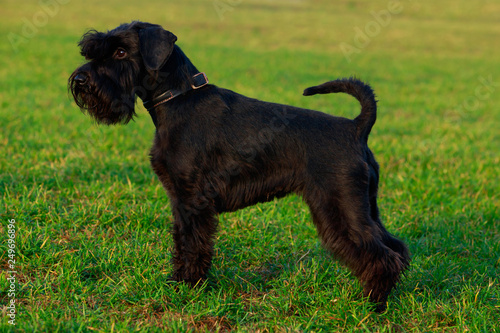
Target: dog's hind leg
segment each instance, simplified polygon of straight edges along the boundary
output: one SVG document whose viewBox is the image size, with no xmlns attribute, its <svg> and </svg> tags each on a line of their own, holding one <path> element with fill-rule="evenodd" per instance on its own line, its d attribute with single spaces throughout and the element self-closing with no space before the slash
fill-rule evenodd
<svg viewBox="0 0 500 333">
<path fill-rule="evenodd" d="M 377 201 L 378 190 L 379 176 L 379 169 L 378 165 L 372 155 L 370 151 L 369 168 L 369 194 L 370 212 L 370 216 L 380 230 L 382 237 L 383 243 L 388 247 L 394 251 L 400 254 L 404 261 L 406 268 L 409 264 L 410 260 L 410 256 L 408 250 L 406 246 L 403 242 L 396 238 L 391 235 L 385 228 L 382 223 L 380 219 L 378 206 Z"/>
<path fill-rule="evenodd" d="M 372 302 L 376 304 L 376 311 L 383 311 L 386 306 L 387 297 L 399 279 L 400 274 L 406 266 L 404 258 L 398 253 L 384 243 L 388 233 L 377 224 L 371 217 L 367 190 L 355 185 L 361 183 L 350 180 L 349 187 L 336 186 L 327 190 L 316 185 L 315 193 L 307 193 L 304 198 L 310 206 L 312 217 L 324 246 L 351 269 L 354 275 L 359 279 L 363 286 L 364 294 Z"/>
</svg>

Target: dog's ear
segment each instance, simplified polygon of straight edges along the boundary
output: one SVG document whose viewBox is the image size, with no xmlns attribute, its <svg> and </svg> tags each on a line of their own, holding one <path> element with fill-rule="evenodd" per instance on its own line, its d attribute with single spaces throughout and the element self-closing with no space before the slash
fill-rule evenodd
<svg viewBox="0 0 500 333">
<path fill-rule="evenodd" d="M 140 51 L 147 69 L 152 70 L 159 70 L 164 64 L 172 52 L 177 38 L 174 34 L 166 30 L 159 26 L 153 26 L 138 30 L 140 46 Z"/>
</svg>

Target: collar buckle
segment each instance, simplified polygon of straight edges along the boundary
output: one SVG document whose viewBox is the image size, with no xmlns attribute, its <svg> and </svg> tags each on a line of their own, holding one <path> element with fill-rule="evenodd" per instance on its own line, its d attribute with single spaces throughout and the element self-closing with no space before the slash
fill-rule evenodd
<svg viewBox="0 0 500 333">
<path fill-rule="evenodd" d="M 193 80 L 193 84 L 192 82 L 191 86 L 193 89 L 198 89 L 208 84 L 209 82 L 207 77 L 205 73 L 203 72 L 202 72 L 195 74 L 192 78 Z"/>
</svg>

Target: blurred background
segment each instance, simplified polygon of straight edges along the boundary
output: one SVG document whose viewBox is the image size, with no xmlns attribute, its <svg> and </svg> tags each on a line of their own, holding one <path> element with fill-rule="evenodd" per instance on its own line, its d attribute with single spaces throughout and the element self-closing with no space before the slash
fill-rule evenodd
<svg viewBox="0 0 500 333">
<path fill-rule="evenodd" d="M 25 307 L 23 328 L 33 330 L 39 312 L 40 328 L 57 327 L 70 330 L 80 322 L 109 329 L 120 315 L 106 316 L 107 305 L 91 308 L 88 320 L 81 308 L 67 309 L 68 300 L 55 292 L 85 282 L 92 287 L 81 290 L 80 299 L 112 304 L 116 300 L 105 292 L 91 292 L 105 280 L 102 274 L 112 277 L 118 300 L 129 297 L 137 284 L 122 285 L 122 273 L 145 262 L 152 262 L 147 280 L 159 285 L 168 274 L 171 246 L 169 201 L 150 167 L 148 154 L 155 128 L 139 100 L 137 107 L 138 118 L 125 127 L 97 126 L 77 108 L 67 91 L 68 76 L 84 61 L 76 44 L 88 29 L 107 30 L 134 19 L 159 24 L 179 37 L 177 43 L 200 71 L 205 71 L 211 83 L 251 97 L 313 109 L 353 119 L 359 112 L 359 105 L 351 96 L 337 95 L 302 97 L 302 89 L 340 77 L 355 76 L 371 84 L 379 101 L 378 119 L 368 142 L 382 167 L 380 198 L 382 218 L 389 229 L 407 242 L 413 254 L 413 265 L 397 296 L 399 310 L 381 318 L 357 318 L 361 303 L 320 303 L 329 298 L 317 287 L 318 298 L 310 309 L 296 300 L 300 315 L 279 312 L 279 306 L 257 309 L 259 304 L 273 303 L 266 286 L 280 277 L 277 271 L 285 271 L 287 258 L 320 258 L 308 262 L 309 271 L 333 271 L 327 278 L 352 283 L 354 277 L 334 275 L 338 268 L 320 248 L 307 208 L 297 196 L 222 216 L 213 275 L 221 281 L 232 281 L 230 294 L 235 300 L 250 294 L 243 280 L 233 279 L 236 273 L 250 281 L 266 276 L 261 284 L 253 282 L 259 292 L 249 301 L 256 310 L 245 316 L 249 304 L 234 308 L 219 299 L 219 288 L 199 298 L 200 306 L 217 302 L 206 312 L 157 295 L 135 296 L 133 307 L 148 308 L 146 298 L 164 310 L 183 328 L 270 330 L 349 330 L 366 324 L 398 330 L 492 330 L 498 321 L 500 248 L 499 217 L 500 109 L 500 2 L 492 0 L 469 1 L 387 0 L 330 1 L 322 0 L 258 0 L 108 1 L 46 0 L 34 1 L 0 0 L 0 217 L 18 221 L 20 303 Z M 251 267 L 279 267 L 267 275 Z M 138 327 L 128 316 L 123 329 Z M 107 262 L 117 256 L 129 262 Z M 245 243 L 245 239 L 261 239 L 261 243 Z M 270 239 L 262 237 L 262 229 L 268 230 Z M 230 267 L 240 267 L 243 271 L 231 272 Z M 68 327 L 61 318 L 72 318 Z M 2 224 L 0 231 L 6 235 L 6 224 Z M 146 328 L 152 320 L 141 319 Z"/>
</svg>

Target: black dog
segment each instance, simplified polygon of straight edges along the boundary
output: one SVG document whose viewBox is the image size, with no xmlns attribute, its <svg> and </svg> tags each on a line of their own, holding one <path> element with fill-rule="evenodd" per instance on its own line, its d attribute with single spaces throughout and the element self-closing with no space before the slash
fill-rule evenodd
<svg viewBox="0 0 500 333">
<path fill-rule="evenodd" d="M 361 114 L 353 120 L 328 115 L 319 112 L 259 101 L 209 84 L 204 73 L 200 73 L 175 43 L 176 36 L 157 25 L 132 21 L 106 33 L 90 31 L 80 40 L 81 53 L 88 61 L 70 76 L 69 87 L 78 106 L 99 122 L 105 124 L 128 123 L 135 115 L 134 107 L 136 94 L 142 99 L 156 126 L 156 133 L 151 153 L 151 165 L 170 196 L 174 217 L 173 237 L 175 244 L 173 279 L 194 285 L 206 277 L 212 260 L 214 235 L 217 228 L 217 214 L 285 196 L 292 192 L 300 194 L 309 206 L 313 220 L 325 247 L 346 264 L 363 284 L 365 296 L 378 305 L 376 311 L 384 310 L 388 295 L 410 262 L 405 244 L 389 234 L 380 222 L 377 201 L 379 167 L 367 145 L 368 136 L 376 118 L 376 103 L 373 92 L 369 86 L 355 79 L 340 79 L 306 89 L 304 95 L 344 92 L 356 97 L 361 105 Z"/>
</svg>

